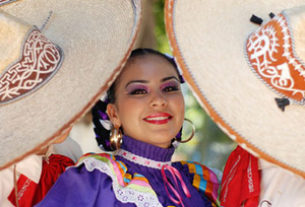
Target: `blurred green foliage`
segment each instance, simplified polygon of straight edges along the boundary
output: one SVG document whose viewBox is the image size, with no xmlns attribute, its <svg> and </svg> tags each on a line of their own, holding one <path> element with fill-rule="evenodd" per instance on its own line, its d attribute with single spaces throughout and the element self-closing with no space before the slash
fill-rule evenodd
<svg viewBox="0 0 305 207">
<path fill-rule="evenodd" d="M 180 144 L 176 153 L 177 159 L 184 159 L 196 161 L 204 164 L 212 168 L 220 177 L 229 153 L 235 148 L 236 144 L 224 134 L 205 112 L 195 99 L 188 87 L 185 83 L 183 87 L 184 97 L 185 95 L 186 110 L 185 117 L 193 121 L 196 128 L 196 132 L 194 138 L 189 142 L 184 144 Z M 172 54 L 171 51 L 165 29 L 164 20 L 164 0 L 154 0 L 154 11 L 156 25 L 155 28 L 155 34 L 157 38 L 157 46 L 158 50 L 164 53 Z M 189 136 L 191 132 L 190 127 L 185 126 L 183 132 L 183 136 L 185 133 L 185 137 Z"/>
</svg>

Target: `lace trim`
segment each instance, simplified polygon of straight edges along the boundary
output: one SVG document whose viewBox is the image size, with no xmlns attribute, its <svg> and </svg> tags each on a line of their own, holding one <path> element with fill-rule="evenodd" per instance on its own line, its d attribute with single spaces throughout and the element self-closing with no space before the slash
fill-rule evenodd
<svg viewBox="0 0 305 207">
<path fill-rule="evenodd" d="M 171 162 L 170 161 L 166 162 L 162 162 L 153 160 L 143 157 L 139 156 L 125 150 L 121 149 L 120 149 L 115 152 L 115 155 L 120 156 L 130 161 L 143 166 L 148 167 L 154 168 L 157 169 L 162 169 L 162 166 L 166 165 L 171 166 Z"/>
<path fill-rule="evenodd" d="M 144 181 L 132 180 L 126 185 L 123 180 L 124 177 L 118 168 L 117 162 L 111 159 L 110 157 L 101 156 L 99 157 L 88 157 L 80 162 L 79 161 L 78 166 L 83 163 L 88 171 L 92 172 L 95 168 L 96 169 L 106 174 L 111 177 L 113 182 L 112 186 L 115 195 L 118 200 L 123 203 L 133 203 L 139 207 L 162 207 L 162 205 L 160 204 L 157 196 L 151 187 L 148 183 Z"/>
</svg>

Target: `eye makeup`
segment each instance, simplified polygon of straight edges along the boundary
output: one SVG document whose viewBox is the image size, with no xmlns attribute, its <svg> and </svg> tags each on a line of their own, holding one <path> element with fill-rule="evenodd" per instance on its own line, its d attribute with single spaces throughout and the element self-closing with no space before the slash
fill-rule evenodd
<svg viewBox="0 0 305 207">
<path fill-rule="evenodd" d="M 175 91 L 180 90 L 180 84 L 175 80 L 172 80 L 168 81 L 164 83 L 160 86 L 160 89 L 165 92 Z"/>
<path fill-rule="evenodd" d="M 143 80 L 134 80 L 127 83 L 125 89 L 128 95 L 140 95 L 149 93 L 151 91 L 149 85 L 149 81 Z M 168 92 L 181 90 L 180 89 L 180 83 L 176 77 L 175 76 L 171 76 L 169 77 L 163 78 L 161 81 L 160 90 L 164 92 Z"/>
<path fill-rule="evenodd" d="M 145 94 L 149 92 L 149 88 L 147 86 L 140 83 L 132 83 L 130 84 L 126 87 L 127 94 L 128 93 L 130 95 L 132 95 Z"/>
</svg>

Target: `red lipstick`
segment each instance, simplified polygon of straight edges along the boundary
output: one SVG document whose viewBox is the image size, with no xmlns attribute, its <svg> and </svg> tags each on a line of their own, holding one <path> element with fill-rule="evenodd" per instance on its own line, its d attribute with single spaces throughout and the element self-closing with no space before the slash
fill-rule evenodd
<svg viewBox="0 0 305 207">
<path fill-rule="evenodd" d="M 148 116 L 143 119 L 145 121 L 152 124 L 165 124 L 169 122 L 172 118 L 172 116 L 170 114 L 166 113 L 155 113 L 153 114 Z"/>
</svg>

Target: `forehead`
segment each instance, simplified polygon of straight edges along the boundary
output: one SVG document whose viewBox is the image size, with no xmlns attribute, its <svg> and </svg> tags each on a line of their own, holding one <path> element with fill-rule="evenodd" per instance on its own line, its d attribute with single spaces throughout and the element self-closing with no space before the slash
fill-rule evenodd
<svg viewBox="0 0 305 207">
<path fill-rule="evenodd" d="M 166 76 L 174 76 L 178 77 L 177 71 L 176 70 L 172 64 L 170 63 L 164 58 L 160 56 L 152 54 L 148 54 L 148 55 L 137 56 L 132 58 L 128 61 L 121 74 L 119 78 L 120 82 L 125 80 L 128 79 L 144 79 L 163 78 Z"/>
</svg>

